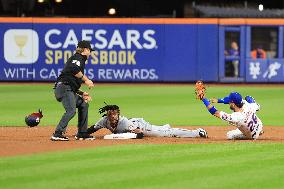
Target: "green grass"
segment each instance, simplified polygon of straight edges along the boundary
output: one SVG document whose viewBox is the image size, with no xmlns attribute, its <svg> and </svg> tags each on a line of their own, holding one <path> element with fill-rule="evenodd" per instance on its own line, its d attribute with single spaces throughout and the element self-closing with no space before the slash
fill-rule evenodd
<svg viewBox="0 0 284 189">
<path fill-rule="evenodd" d="M 89 116 L 89 125 L 94 123 L 101 117 L 98 113 L 98 108 L 104 105 L 104 101 L 110 104 L 116 104 L 120 106 L 122 114 L 128 117 L 142 117 L 146 120 L 155 124 L 164 124 L 168 123 L 181 126 L 190 125 L 198 126 L 209 125 L 226 125 L 226 123 L 210 115 L 200 101 L 195 100 L 194 93 L 194 85 L 151 85 L 102 85 L 98 84 L 91 92 L 94 100 L 90 103 Z M 56 126 L 64 111 L 62 105 L 55 100 L 53 94 L 52 84 L 14 84 L 12 85 L 0 85 L 0 116 L 0 126 L 25 126 L 24 119 L 26 115 L 35 111 L 39 108 L 43 108 L 44 117 L 41 121 L 40 126 Z M 261 106 L 261 110 L 258 114 L 265 125 L 280 126 L 284 124 L 284 114 L 283 110 L 284 104 L 284 92 L 283 87 L 278 86 L 262 87 L 247 85 L 249 86 L 209 86 L 207 93 L 207 97 L 223 97 L 232 91 L 237 91 L 244 95 L 250 95 L 254 97 Z M 220 110 L 230 112 L 227 105 L 219 104 L 215 106 Z M 75 116 L 69 125 L 77 125 L 77 119 Z"/>
<path fill-rule="evenodd" d="M 11 189 L 23 188 L 28 189 L 39 188 L 43 189 L 88 188 L 92 189 L 96 188 L 103 189 L 121 188 L 123 189 L 146 188 L 169 189 L 167 188 L 216 189 L 242 189 L 246 188 L 255 189 L 278 189 L 283 188 L 284 182 L 283 178 L 284 176 L 284 144 L 276 144 L 246 143 L 241 143 L 219 144 L 196 144 L 162 145 L 133 145 L 95 148 L 95 149 L 74 150 L 69 152 L 53 153 L 0 159 L 0 188 Z"/>
<path fill-rule="evenodd" d="M 68 188 L 113 189 L 140 189 L 150 188 L 157 189 L 179 188 L 202 189 L 281 189 L 284 185 L 284 143 L 268 143 L 248 142 L 244 141 L 224 144 L 189 144 L 155 145 L 150 144 L 140 145 L 130 145 L 94 148 L 42 154 L 0 158 L 0 188 L 7 189 L 32 188 L 43 189 L 47 188 L 62 189 Z M 210 115 L 200 101 L 194 100 L 194 85 L 102 85 L 98 84 L 91 92 L 94 100 L 90 103 L 89 124 L 93 123 L 101 117 L 97 112 L 99 107 L 103 106 L 105 101 L 110 104 L 119 104 L 122 114 L 128 117 L 142 117 L 154 124 L 162 124 L 169 123 L 173 125 L 225 125 L 227 124 Z M 53 96 L 52 84 L 15 84 L 11 85 L 0 85 L 0 126 L 25 126 L 24 117 L 39 108 L 43 109 L 44 117 L 41 121 L 40 126 L 55 126 L 64 111 L 60 103 L 56 102 Z M 283 87 L 279 86 L 260 87 L 256 86 L 209 86 L 207 91 L 208 97 L 223 97 L 232 91 L 237 91 L 245 95 L 252 95 L 261 105 L 261 110 L 258 114 L 265 125 L 282 126 L 284 122 L 284 115 L 283 111 L 284 103 L 283 97 L 284 93 Z M 227 105 L 219 104 L 215 106 L 220 110 L 230 111 Z M 76 116 L 69 125 L 76 125 Z"/>
</svg>

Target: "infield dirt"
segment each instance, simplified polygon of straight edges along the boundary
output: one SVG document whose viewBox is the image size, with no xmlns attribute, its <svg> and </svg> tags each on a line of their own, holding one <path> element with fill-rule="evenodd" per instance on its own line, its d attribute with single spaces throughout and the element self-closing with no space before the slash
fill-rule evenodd
<svg viewBox="0 0 284 189">
<path fill-rule="evenodd" d="M 42 127 L 38 126 L 33 128 L 25 127 L 0 127 L 0 157 L 40 153 L 85 148 L 95 148 L 101 146 L 119 145 L 136 144 L 180 144 L 191 143 L 195 144 L 212 143 L 225 143 L 246 142 L 255 143 L 278 142 L 284 142 L 284 126 L 266 126 L 264 130 L 265 133 L 257 140 L 252 140 L 230 141 L 226 139 L 226 133 L 230 130 L 236 129 L 230 126 L 226 127 L 222 126 L 219 127 L 215 126 L 202 127 L 208 131 L 209 138 L 178 138 L 156 137 L 145 137 L 142 139 L 114 140 L 104 140 L 103 136 L 110 133 L 107 129 L 102 129 L 92 135 L 97 139 L 93 141 L 79 141 L 75 140 L 74 135 L 76 134 L 77 128 L 73 126 L 68 128 L 66 135 L 70 138 L 70 141 L 60 141 L 56 142 L 49 140 L 54 130 L 54 127 Z M 188 126 L 179 128 L 194 129 L 199 127 Z"/>
</svg>

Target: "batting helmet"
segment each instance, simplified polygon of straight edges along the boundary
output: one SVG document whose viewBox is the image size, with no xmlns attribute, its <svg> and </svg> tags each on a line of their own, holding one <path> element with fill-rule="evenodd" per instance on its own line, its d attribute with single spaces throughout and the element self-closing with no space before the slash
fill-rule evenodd
<svg viewBox="0 0 284 189">
<path fill-rule="evenodd" d="M 33 113 L 25 117 L 25 121 L 27 125 L 27 126 L 32 127 L 36 126 L 40 123 L 40 119 L 43 117 L 42 110 L 40 109 L 37 111 L 39 112 Z"/>
</svg>

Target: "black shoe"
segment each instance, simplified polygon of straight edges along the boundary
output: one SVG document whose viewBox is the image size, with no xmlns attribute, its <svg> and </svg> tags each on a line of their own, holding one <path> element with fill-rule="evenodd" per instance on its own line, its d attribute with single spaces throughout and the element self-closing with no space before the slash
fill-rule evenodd
<svg viewBox="0 0 284 189">
<path fill-rule="evenodd" d="M 88 134 L 77 134 L 76 136 L 75 134 L 75 139 L 78 140 L 95 140 L 95 137 Z"/>
<path fill-rule="evenodd" d="M 57 136 L 58 135 L 53 135 L 51 138 L 52 141 L 69 141 L 69 138 L 65 136 L 61 135 Z"/>
<path fill-rule="evenodd" d="M 197 129 L 199 132 L 199 136 L 203 138 L 208 138 L 208 134 L 207 134 L 206 130 L 203 129 L 203 128 L 199 128 Z"/>
</svg>

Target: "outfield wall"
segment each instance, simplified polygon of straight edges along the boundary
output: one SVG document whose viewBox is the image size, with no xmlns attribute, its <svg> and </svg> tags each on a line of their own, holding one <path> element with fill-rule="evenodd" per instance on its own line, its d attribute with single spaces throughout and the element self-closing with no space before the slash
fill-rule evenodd
<svg viewBox="0 0 284 189">
<path fill-rule="evenodd" d="M 224 46 L 219 44 L 225 42 L 221 35 L 225 26 L 249 27 L 253 23 L 252 19 L 236 19 L 226 23 L 231 19 L 150 19 L 128 18 L 123 19 L 95 18 L 4 18 L 0 19 L 0 44 L 1 48 L 0 61 L 2 65 L 0 69 L 0 81 L 54 81 L 63 68 L 65 62 L 72 54 L 79 40 L 90 40 L 95 49 L 88 61 L 86 75 L 92 80 L 104 82 L 190 82 L 199 79 L 216 82 L 224 80 L 224 74 L 222 70 L 224 66 L 222 54 Z M 257 78 L 248 71 L 251 67 L 249 61 L 246 65 L 242 63 L 240 67 L 241 72 L 239 80 L 232 79 L 233 82 L 245 81 L 254 82 L 274 82 L 284 81 L 284 73 L 280 73 L 276 78 Z M 259 66 L 260 70 L 269 68 L 269 61 L 267 60 L 266 66 Z M 243 63 L 248 61 L 244 54 L 240 59 Z M 282 72 L 283 61 L 279 61 Z M 246 27 L 239 32 L 246 32 Z"/>
</svg>

